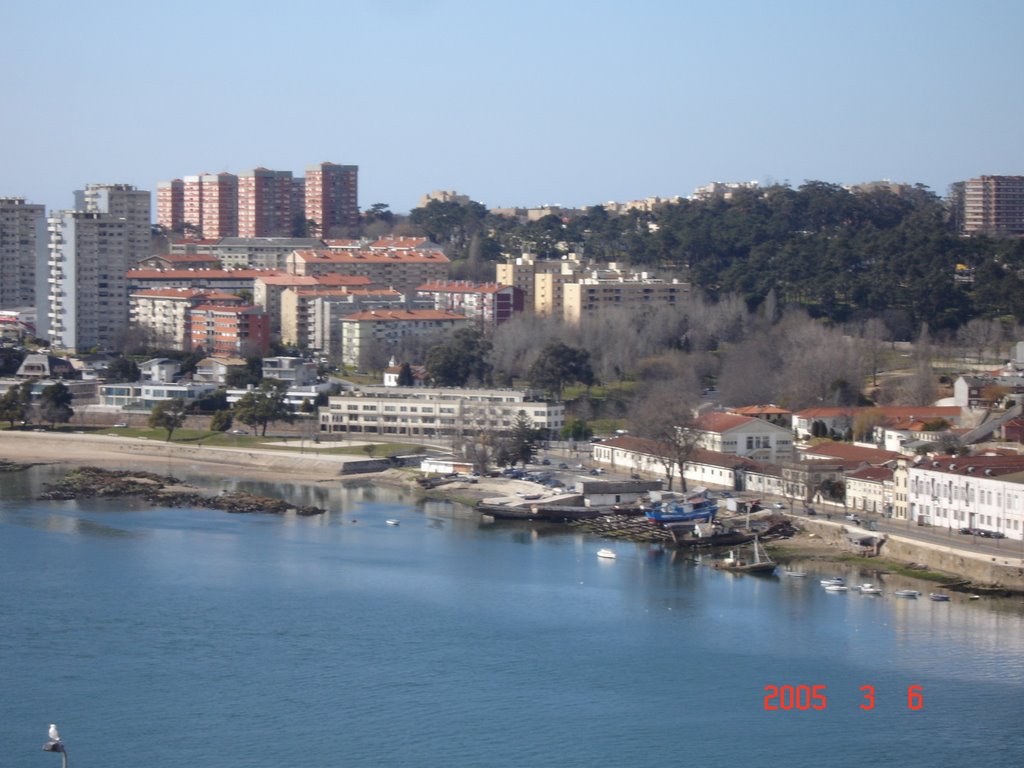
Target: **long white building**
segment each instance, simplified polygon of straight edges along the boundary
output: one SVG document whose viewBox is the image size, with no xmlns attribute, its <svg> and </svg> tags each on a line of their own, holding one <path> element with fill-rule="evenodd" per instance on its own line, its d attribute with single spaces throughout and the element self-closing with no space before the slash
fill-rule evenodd
<svg viewBox="0 0 1024 768">
<path fill-rule="evenodd" d="M 524 412 L 536 428 L 555 435 L 565 424 L 565 403 L 546 400 L 534 393 L 512 390 L 373 386 L 331 397 L 327 406 L 319 409 L 320 432 L 335 434 L 374 434 L 404 436 L 437 437 L 483 432 L 496 433 L 509 432 L 519 413 Z"/>
</svg>

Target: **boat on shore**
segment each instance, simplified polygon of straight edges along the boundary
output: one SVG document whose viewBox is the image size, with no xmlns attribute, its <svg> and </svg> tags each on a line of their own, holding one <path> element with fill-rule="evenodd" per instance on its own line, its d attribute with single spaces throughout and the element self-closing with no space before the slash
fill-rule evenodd
<svg viewBox="0 0 1024 768">
<path fill-rule="evenodd" d="M 738 529 L 724 530 L 716 521 L 709 524 L 700 523 L 670 522 L 663 526 L 670 534 L 675 545 L 680 548 L 698 549 L 702 548 L 727 547 L 733 547 L 749 543 L 755 538 L 751 533 Z"/>
<path fill-rule="evenodd" d="M 597 551 L 597 557 L 603 559 L 616 559 L 616 554 L 614 550 L 607 548 L 602 548 Z"/>
<path fill-rule="evenodd" d="M 703 520 L 710 523 L 718 513 L 718 505 L 717 500 L 711 498 L 705 489 L 692 493 L 685 501 L 660 502 L 643 511 L 648 521 L 659 524 L 683 522 Z"/>
<path fill-rule="evenodd" d="M 733 551 L 730 551 L 728 556 L 714 566 L 718 569 L 741 573 L 772 574 L 775 570 L 777 565 L 767 554 L 760 545 L 756 536 L 753 543 L 751 559 L 745 559 L 735 556 Z"/>
</svg>

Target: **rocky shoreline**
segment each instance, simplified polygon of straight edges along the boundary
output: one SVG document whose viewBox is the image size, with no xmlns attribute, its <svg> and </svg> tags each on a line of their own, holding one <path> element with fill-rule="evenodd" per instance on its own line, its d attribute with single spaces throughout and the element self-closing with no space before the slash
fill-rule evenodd
<svg viewBox="0 0 1024 768">
<path fill-rule="evenodd" d="M 71 470 L 60 482 L 49 485 L 39 498 L 45 500 L 62 500 L 105 497 L 138 497 L 157 505 L 175 507 L 192 507 L 214 509 L 234 514 L 255 513 L 281 514 L 294 513 L 304 517 L 323 514 L 326 510 L 313 506 L 295 506 L 282 500 L 236 491 L 213 494 L 203 492 L 183 484 L 176 478 L 138 470 L 108 470 L 95 467 L 83 467 Z"/>
</svg>

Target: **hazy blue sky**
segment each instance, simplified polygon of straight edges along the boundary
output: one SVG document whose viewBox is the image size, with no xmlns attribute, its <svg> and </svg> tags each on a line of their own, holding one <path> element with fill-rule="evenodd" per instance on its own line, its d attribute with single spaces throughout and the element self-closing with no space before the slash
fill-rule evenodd
<svg viewBox="0 0 1024 768">
<path fill-rule="evenodd" d="M 72 190 L 91 182 L 127 182 L 152 191 L 158 181 L 201 172 L 240 171 L 259 166 L 302 173 L 308 164 L 325 161 L 360 165 L 360 206 L 383 201 L 405 212 L 428 190 L 453 188 L 491 207 L 551 203 L 582 205 L 652 196 L 690 195 L 695 187 L 716 180 L 860 182 L 881 179 L 924 184 L 943 195 L 949 183 L 982 174 L 1024 174 L 1024 3 L 1020 0 L 721 0 L 496 2 L 460 0 L 289 0 L 280 4 L 219 0 L 52 2 L 0 0 L 0 75 L 4 106 L 0 121 L 0 196 L 20 195 L 52 207 L 70 207 Z"/>
</svg>

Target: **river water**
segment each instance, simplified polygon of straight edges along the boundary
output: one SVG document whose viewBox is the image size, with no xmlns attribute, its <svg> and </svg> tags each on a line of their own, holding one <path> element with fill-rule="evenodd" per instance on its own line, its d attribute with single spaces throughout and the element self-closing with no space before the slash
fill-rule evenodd
<svg viewBox="0 0 1024 768">
<path fill-rule="evenodd" d="M 404 491 L 364 485 L 353 488 L 243 484 L 330 509 L 323 517 L 302 518 L 154 508 L 131 501 L 34 502 L 48 469 L 0 475 L 0 765 L 57 767 L 58 756 L 41 752 L 49 722 L 58 722 L 73 768 L 351 766 L 734 766 L 773 761 L 791 768 L 872 764 L 899 766 L 1019 766 L 1024 755 L 1024 623 L 1020 601 L 955 597 L 950 603 L 826 593 L 817 581 L 833 574 L 864 581 L 855 570 L 810 571 L 808 578 L 735 576 L 645 545 L 614 543 L 615 561 L 595 557 L 605 541 L 557 528 L 482 523 L 473 512 L 445 503 L 416 504 Z M 887 591 L 910 584 L 891 577 Z M 766 686 L 778 686 L 778 695 L 766 701 Z"/>
</svg>

